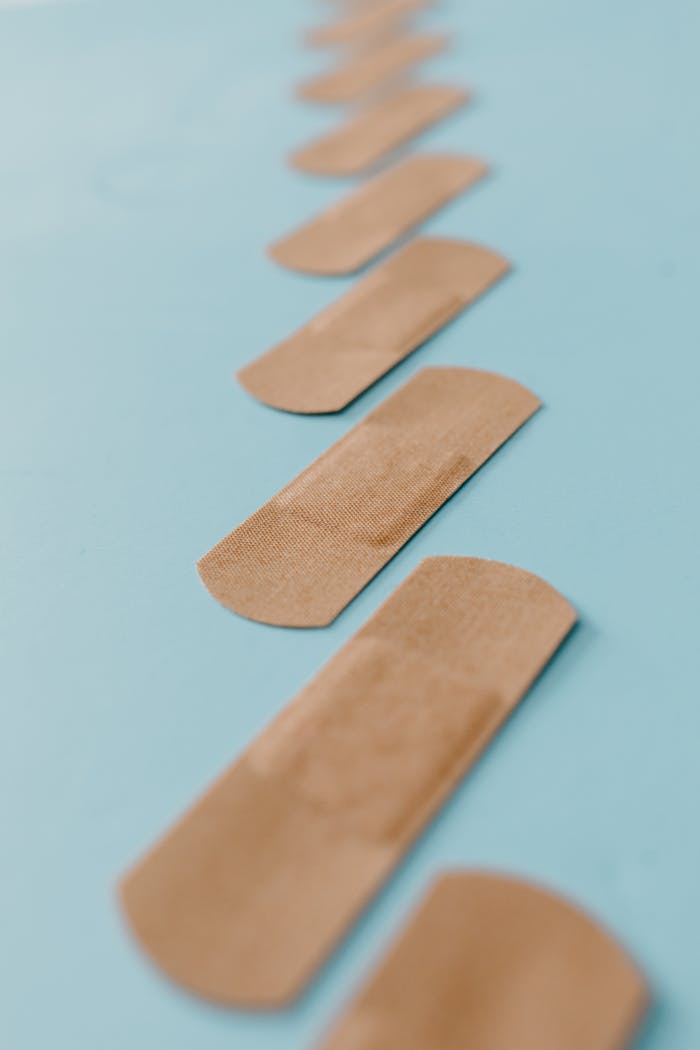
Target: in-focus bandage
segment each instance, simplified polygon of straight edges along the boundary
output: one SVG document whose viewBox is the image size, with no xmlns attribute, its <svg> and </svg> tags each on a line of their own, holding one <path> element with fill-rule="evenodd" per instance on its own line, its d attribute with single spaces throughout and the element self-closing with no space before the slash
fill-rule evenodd
<svg viewBox="0 0 700 1050">
<path fill-rule="evenodd" d="M 273 498 L 215 546 L 198 564 L 199 574 L 210 593 L 227 608 L 247 618 L 281 626 L 314 627 L 328 625 L 431 516 L 541 405 L 531 392 L 513 380 L 487 372 L 457 368 L 429 368 L 417 373 Z"/>
</svg>

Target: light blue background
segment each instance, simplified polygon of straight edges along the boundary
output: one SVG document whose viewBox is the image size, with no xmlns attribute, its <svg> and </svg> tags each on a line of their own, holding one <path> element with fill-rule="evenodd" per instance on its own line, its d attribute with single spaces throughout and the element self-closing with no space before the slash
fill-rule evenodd
<svg viewBox="0 0 700 1050">
<path fill-rule="evenodd" d="M 487 864 L 534 876 L 571 895 L 609 924 L 639 959 L 655 987 L 656 1007 L 639 1046 L 645 1050 L 686 1050 L 700 1045 L 697 639 L 698 255 L 698 9 L 694 1 L 446 0 L 422 22 L 456 33 L 452 52 L 426 66 L 424 76 L 469 84 L 479 94 L 472 106 L 423 137 L 422 146 L 472 152 L 494 163 L 494 177 L 431 221 L 429 230 L 483 241 L 514 260 L 514 275 L 345 412 L 329 418 L 296 418 L 261 408 L 236 385 L 232 373 L 334 299 L 348 282 L 292 276 L 265 258 L 264 245 L 344 192 L 344 184 L 291 172 L 283 157 L 334 121 L 335 113 L 295 102 L 291 87 L 323 65 L 324 57 L 299 47 L 299 32 L 325 10 L 310 0 L 119 0 L 0 11 L 0 179 L 3 537 L 2 642 L 0 1042 L 12 1050 L 218 1050 L 303 1050 L 316 1038 L 436 872 L 445 865 Z M 274 1016 L 247 1015 L 206 1005 L 168 985 L 131 944 L 115 905 L 114 880 L 428 554 L 465 553 L 514 562 L 547 578 L 579 607 L 582 624 L 507 728 L 298 1006 Z M 540 394 L 547 407 L 444 508 L 328 630 L 303 632 L 268 628 L 236 618 L 213 601 L 198 582 L 194 561 L 418 368 L 439 362 L 472 365 L 510 374 Z"/>
</svg>

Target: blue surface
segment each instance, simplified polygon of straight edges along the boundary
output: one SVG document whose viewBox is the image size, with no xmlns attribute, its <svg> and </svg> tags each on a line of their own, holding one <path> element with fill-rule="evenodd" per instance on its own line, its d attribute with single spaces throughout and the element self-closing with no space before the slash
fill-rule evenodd
<svg viewBox="0 0 700 1050">
<path fill-rule="evenodd" d="M 697 804 L 700 784 L 696 651 L 698 379 L 698 6 L 689 1 L 447 0 L 423 22 L 457 33 L 453 52 L 426 66 L 424 76 L 467 83 L 479 92 L 474 104 L 424 137 L 422 145 L 472 152 L 494 162 L 494 177 L 431 221 L 429 230 L 481 240 L 515 260 L 509 279 L 340 416 L 304 419 L 268 411 L 248 398 L 231 377 L 235 369 L 301 324 L 349 283 L 293 276 L 265 259 L 264 245 L 341 194 L 344 183 L 302 176 L 284 165 L 285 154 L 334 122 L 334 113 L 295 102 L 290 88 L 324 61 L 297 43 L 301 28 L 323 15 L 323 5 L 299 0 L 130 0 L 89 2 L 0 11 L 0 328 L 3 437 L 2 738 L 0 746 L 2 1044 L 13 1050 L 154 1050 L 303 1050 L 317 1036 L 439 868 L 476 863 L 526 873 L 567 892 L 607 923 L 638 957 L 655 987 L 656 1007 L 639 1045 L 644 1050 L 687 1050 L 700 1044 Z M 274 1016 L 248 1015 L 204 1005 L 163 981 L 132 945 L 115 906 L 114 880 L 426 555 L 475 554 L 516 563 L 547 578 L 579 607 L 582 624 L 507 728 L 298 1006 Z M 419 367 L 440 362 L 472 365 L 510 374 L 542 395 L 547 407 L 444 508 L 328 630 L 306 632 L 268 628 L 236 618 L 213 601 L 199 583 L 193 562 Z"/>
</svg>

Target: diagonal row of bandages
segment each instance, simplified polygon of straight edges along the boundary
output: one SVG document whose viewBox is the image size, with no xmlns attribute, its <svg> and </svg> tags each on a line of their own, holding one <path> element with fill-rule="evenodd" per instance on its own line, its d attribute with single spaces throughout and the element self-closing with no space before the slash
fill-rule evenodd
<svg viewBox="0 0 700 1050">
<path fill-rule="evenodd" d="M 278 1008 L 299 995 L 429 821 L 493 739 L 577 621 L 571 604 L 541 578 L 509 565 L 467 557 L 427 558 L 159 843 L 123 878 L 123 909 L 145 950 L 171 978 L 208 999 L 245 1007 Z M 416 532 L 540 407 L 536 395 L 509 378 L 472 368 L 424 368 L 202 558 L 198 567 L 205 586 L 220 603 L 248 619 L 288 627 L 323 627 L 336 617 Z M 594 921 L 554 894 L 516 879 L 477 871 L 442 875 L 386 958 L 322 1043 L 325 1050 L 623 1050 L 636 1031 L 647 1002 L 646 982 L 624 950 Z M 258 400 L 289 413 L 339 412 L 497 282 L 510 268 L 501 256 L 486 248 L 454 239 L 417 237 L 370 271 L 342 298 L 239 373 L 240 383 Z M 406 17 L 428 4 L 419 0 L 334 0 L 340 17 L 309 36 L 310 44 L 345 48 L 339 65 L 301 86 L 300 98 L 321 103 L 364 103 L 359 113 L 291 158 L 307 172 L 346 175 L 372 169 L 410 139 L 469 99 L 459 88 L 406 83 L 410 68 L 446 47 L 446 37 L 407 32 Z M 357 272 L 486 174 L 486 164 L 460 155 L 417 154 L 405 157 L 271 247 L 271 256 L 284 266 L 317 275 Z"/>
</svg>

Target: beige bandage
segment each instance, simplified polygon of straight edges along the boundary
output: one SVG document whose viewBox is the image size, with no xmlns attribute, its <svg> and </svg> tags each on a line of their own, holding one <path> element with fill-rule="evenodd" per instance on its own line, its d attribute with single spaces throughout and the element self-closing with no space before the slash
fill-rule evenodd
<svg viewBox="0 0 700 1050">
<path fill-rule="evenodd" d="M 509 265 L 503 257 L 479 245 L 440 238 L 416 238 L 358 282 L 347 293 L 288 338 L 238 372 L 239 382 L 257 399 L 275 408 L 300 413 L 338 412 L 435 333 L 508 272 Z M 388 223 L 376 236 L 397 230 L 400 212 L 406 218 L 409 207 L 397 206 L 387 206 Z M 300 255 L 300 240 L 306 241 L 306 249 L 323 242 L 324 233 L 292 239 L 292 254 Z M 370 184 L 362 193 L 385 197 Z M 351 201 L 348 207 L 355 212 L 366 207 Z M 357 237 L 369 249 L 370 238 Z M 416 190 L 412 204 L 424 195 Z M 396 176 L 393 171 L 389 181 L 395 184 Z"/>
<path fill-rule="evenodd" d="M 467 102 L 470 97 L 469 93 L 459 88 L 440 85 L 419 85 L 403 88 L 343 123 L 340 127 L 292 154 L 289 160 L 297 169 L 314 174 L 343 176 L 357 174 L 375 166 L 382 158 Z"/>
<path fill-rule="evenodd" d="M 646 981 L 628 955 L 596 922 L 561 898 L 522 881 L 484 873 L 449 873 L 439 879 L 365 987 L 318 1050 L 511 1050 L 626 1050 L 647 1008 Z"/>
<path fill-rule="evenodd" d="M 485 176 L 489 170 L 483 162 L 469 157 L 424 154 L 410 157 L 360 187 L 331 208 L 289 235 L 271 245 L 269 253 L 277 262 L 293 270 L 322 275 L 349 274 L 359 269 L 440 208 Z"/>
<path fill-rule="evenodd" d="M 429 368 L 416 374 L 273 498 L 214 547 L 198 564 L 199 575 L 211 594 L 230 610 L 250 619 L 280 626 L 315 627 L 328 625 L 430 517 L 541 405 L 532 393 L 511 379 L 485 372 L 456 368 Z"/>
<path fill-rule="evenodd" d="M 369 621 L 122 882 L 122 903 L 143 948 L 170 977 L 210 999 L 247 1006 L 279 1007 L 300 993 L 333 947 L 396 866 L 414 838 L 458 784 L 556 650 L 576 620 L 569 603 L 544 581 L 519 569 L 475 558 L 440 557 L 425 559 Z M 444 1044 L 427 1042 L 419 1050 Z"/>
<path fill-rule="evenodd" d="M 340 67 L 307 82 L 300 87 L 298 94 L 302 99 L 322 103 L 347 103 L 355 101 L 381 88 L 414 65 L 437 54 L 446 47 L 447 37 L 439 35 L 423 35 L 419 36 L 401 36 L 358 57 L 353 58 Z"/>
<path fill-rule="evenodd" d="M 379 2 L 360 6 L 357 11 L 351 11 L 348 15 L 309 32 L 306 37 L 306 42 L 312 46 L 327 46 L 353 44 L 364 44 L 379 37 L 383 38 L 395 31 L 403 22 L 406 16 L 430 6 L 430 0 L 379 0 Z"/>
</svg>

